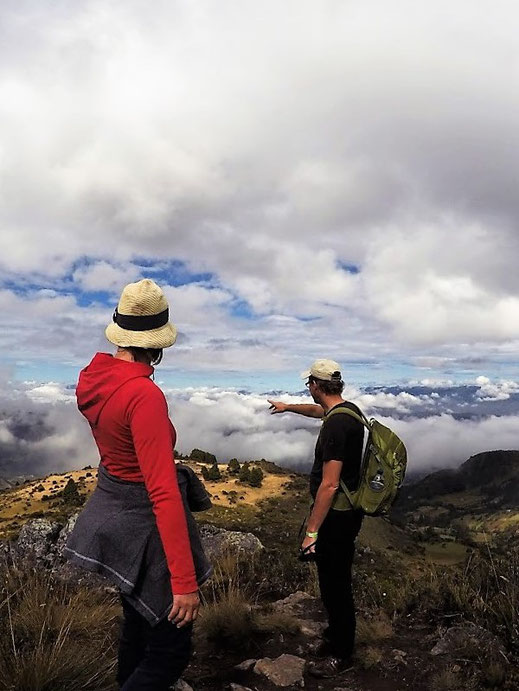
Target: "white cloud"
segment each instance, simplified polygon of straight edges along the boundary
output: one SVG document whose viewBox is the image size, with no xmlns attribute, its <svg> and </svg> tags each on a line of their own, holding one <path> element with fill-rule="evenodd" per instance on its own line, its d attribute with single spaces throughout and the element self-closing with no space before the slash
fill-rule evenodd
<svg viewBox="0 0 519 691">
<path fill-rule="evenodd" d="M 512 394 L 519 393 L 519 383 L 512 381 L 506 381 L 492 382 L 487 376 L 479 376 L 476 380 L 479 390 L 477 396 L 484 401 L 491 401 L 508 400 Z"/>
<path fill-rule="evenodd" d="M 50 382 L 27 389 L 27 394 L 32 401 L 44 403 L 71 402 L 73 393 L 62 385 L 56 382 Z"/>
<path fill-rule="evenodd" d="M 319 421 L 293 414 L 270 415 L 267 397 L 208 387 L 184 389 L 164 389 L 169 401 L 171 418 L 177 430 L 177 450 L 183 453 L 199 448 L 215 453 L 221 462 L 233 457 L 243 460 L 266 458 L 284 466 L 308 469 L 313 459 L 314 446 L 320 425 Z M 2 398 L 2 414 L 0 418 L 0 477 L 24 473 L 43 474 L 98 464 L 99 456 L 88 425 L 76 409 L 73 391 L 52 383 L 43 384 L 29 383 L 23 386 L 11 386 L 11 396 Z M 397 432 L 405 442 L 409 455 L 409 469 L 422 470 L 457 466 L 471 455 L 482 451 L 519 448 L 519 419 L 516 414 L 464 420 L 456 419 L 446 412 L 441 400 L 436 402 L 441 415 L 425 417 L 396 417 L 408 410 L 421 411 L 415 397 L 386 396 L 384 392 L 368 397 L 358 391 L 350 398 L 362 406 L 367 415 L 386 406 L 386 415 L 377 414 L 377 418 Z M 284 394 L 281 398 L 288 402 L 308 402 L 308 396 Z"/>
<path fill-rule="evenodd" d="M 472 455 L 485 451 L 519 449 L 519 419 L 518 415 L 471 420 L 458 420 L 447 414 L 443 414 L 439 417 L 432 417 L 408 420 L 381 419 L 381 421 L 391 427 L 404 441 L 408 451 L 409 469 L 418 470 L 429 470 L 447 467 L 456 467 Z"/>
<path fill-rule="evenodd" d="M 128 283 L 136 281 L 140 276 L 140 272 L 137 266 L 130 264 L 123 266 L 115 266 L 105 261 L 100 261 L 93 264 L 76 269 L 73 274 L 73 278 L 79 288 L 85 291 L 106 291 L 120 293 L 122 287 Z"/>
<path fill-rule="evenodd" d="M 288 466 L 308 465 L 313 460 L 313 449 L 320 425 L 319 421 L 294 414 L 270 415 L 266 398 L 213 389 L 187 392 L 172 389 L 168 392 L 171 408 L 171 415 L 178 432 L 178 449 L 185 453 L 196 447 L 213 452 L 223 461 L 236 456 L 244 460 L 263 457 Z M 405 442 L 409 456 L 409 469 L 422 470 L 444 467 L 455 467 L 475 453 L 491 450 L 519 448 L 519 419 L 516 415 L 470 420 L 457 420 L 448 413 L 428 417 L 402 419 L 377 415 L 377 419 L 392 428 Z M 382 394 L 369 400 L 379 408 L 391 401 Z M 309 402 L 307 397 L 285 395 L 281 398 L 287 402 Z M 365 402 L 363 395 L 349 397 L 363 407 Z M 369 417 L 371 409 L 367 404 L 364 410 Z M 396 413 L 400 405 L 398 398 L 395 402 Z"/>
<path fill-rule="evenodd" d="M 212 273 L 217 292 L 171 290 L 189 352 L 178 349 L 179 363 L 195 358 L 204 367 L 212 364 L 211 324 L 230 345 L 212 360 L 213 368 L 254 358 L 263 368 L 305 359 L 327 344 L 333 355 L 390 362 L 400 359 L 443 370 L 461 367 L 463 356 L 513 362 L 519 341 L 519 280 L 515 264 L 519 210 L 514 180 L 518 179 L 518 94 L 510 72 L 518 57 L 516 3 L 433 3 L 364 1 L 228 2 L 224 13 L 211 2 L 156 2 L 152 14 L 143 0 L 97 0 L 49 6 L 32 0 L 2 3 L 2 36 L 0 51 L 0 278 L 47 283 L 58 292 L 65 275 L 70 289 L 117 291 L 139 274 L 130 259 L 183 260 L 192 270 Z M 25 302 L 37 302 L 25 357 L 33 356 L 37 348 L 53 357 L 68 341 L 70 359 L 82 357 L 104 319 L 96 305 L 81 308 L 68 299 L 68 314 L 51 333 L 43 316 L 60 302 L 35 295 L 8 300 L 27 312 Z M 256 329 L 230 317 L 236 297 L 267 318 L 318 317 L 323 321 L 282 323 L 260 320 Z M 8 327 L 1 345 L 11 350 L 17 335 Z"/>
</svg>

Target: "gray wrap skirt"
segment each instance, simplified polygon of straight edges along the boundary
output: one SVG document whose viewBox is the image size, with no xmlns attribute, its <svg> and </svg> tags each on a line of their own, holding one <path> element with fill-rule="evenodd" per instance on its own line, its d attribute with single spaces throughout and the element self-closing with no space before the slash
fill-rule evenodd
<svg viewBox="0 0 519 691">
<path fill-rule="evenodd" d="M 100 463 L 96 488 L 79 515 L 64 549 L 65 558 L 80 567 L 104 576 L 117 586 L 127 601 L 154 626 L 168 614 L 173 603 L 169 569 L 149 496 L 144 483 L 127 481 L 111 475 Z M 197 582 L 200 587 L 212 574 L 212 567 L 203 550 L 197 526 L 190 509 L 189 503 L 195 493 L 198 502 L 195 511 L 211 507 L 209 496 L 203 497 L 203 487 L 190 468 L 177 466 L 177 477 L 184 505 Z"/>
</svg>

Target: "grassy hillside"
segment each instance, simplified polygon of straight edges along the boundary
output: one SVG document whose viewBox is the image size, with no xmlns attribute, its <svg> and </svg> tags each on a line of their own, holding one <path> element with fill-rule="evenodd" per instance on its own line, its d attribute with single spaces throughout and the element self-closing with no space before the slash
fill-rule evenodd
<svg viewBox="0 0 519 691">
<path fill-rule="evenodd" d="M 456 470 L 439 471 L 429 475 L 412 485 L 404 487 L 393 513 L 395 520 L 417 538 L 430 542 L 486 543 L 502 536 L 506 538 L 516 537 L 519 526 L 519 451 L 494 451 L 478 454 L 470 458 Z M 448 550 L 456 550 L 451 546 Z"/>
<path fill-rule="evenodd" d="M 359 538 L 354 573 L 359 632 L 357 654 L 347 681 L 348 689 L 375 688 L 385 691 L 477 691 L 484 688 L 516 689 L 519 680 L 515 671 L 519 645 L 519 556 L 516 543 L 504 539 L 519 529 L 519 514 L 511 509 L 489 506 L 486 488 L 473 483 L 455 491 L 439 483 L 438 494 L 408 496 L 391 518 L 365 518 Z M 224 691 L 232 680 L 266 691 L 272 686 L 252 677 L 237 677 L 233 667 L 246 658 L 287 653 L 312 657 L 307 639 L 300 632 L 300 620 L 274 611 L 272 603 L 299 590 L 318 595 L 316 567 L 297 561 L 298 531 L 309 507 L 308 478 L 262 462 L 250 463 L 264 472 L 261 487 L 253 487 L 220 465 L 221 480 L 204 482 L 212 496 L 213 508 L 197 516 L 198 520 L 231 529 L 253 531 L 267 548 L 256 556 L 223 555 L 215 564 L 215 575 L 203 588 L 204 605 L 196 630 L 197 653 L 186 676 L 199 691 Z M 0 608 L 8 602 L 9 617 L 0 618 L 0 687 L 17 691 L 79 690 L 113 691 L 119 608 L 113 595 L 93 594 L 78 585 L 63 586 L 41 571 L 20 572 L 13 570 L 0 577 Z M 0 536 L 14 536 L 27 519 L 39 515 L 62 520 L 79 507 L 65 503 L 62 493 L 70 479 L 77 483 L 81 502 L 95 489 L 97 469 L 86 469 L 53 475 L 0 492 Z M 506 652 L 493 657 L 487 647 L 464 643 L 461 649 L 442 659 L 431 656 L 431 648 L 452 624 L 472 624 L 485 627 L 486 642 L 498 635 Z M 315 681 L 306 675 L 304 686 L 312 691 L 337 689 L 337 680 Z M 207 465 L 185 460 L 200 476 Z M 477 544 L 486 531 L 494 537 L 493 544 Z"/>
<path fill-rule="evenodd" d="M 0 538 L 10 538 L 15 537 L 24 523 L 31 518 L 44 517 L 61 521 L 78 508 L 64 503 L 62 493 L 70 478 L 75 482 L 82 500 L 86 501 L 95 488 L 97 480 L 97 469 L 89 466 L 82 469 L 60 474 L 53 474 L 27 482 L 19 486 L 0 490 Z M 229 473 L 226 466 L 222 465 L 220 469 L 223 478 L 219 481 L 203 481 L 210 494 L 214 506 L 211 512 L 205 514 L 210 521 L 221 524 L 234 520 L 239 525 L 242 516 L 248 520 L 255 516 L 262 501 L 270 497 L 283 497 L 290 491 L 294 498 L 302 497 L 303 490 L 288 490 L 296 476 L 272 466 L 272 471 L 263 470 L 264 476 L 260 487 L 253 487 Z M 202 480 L 204 464 L 188 461 L 182 461 L 190 466 Z M 268 464 L 260 462 L 250 462 L 250 468 L 267 468 Z"/>
</svg>

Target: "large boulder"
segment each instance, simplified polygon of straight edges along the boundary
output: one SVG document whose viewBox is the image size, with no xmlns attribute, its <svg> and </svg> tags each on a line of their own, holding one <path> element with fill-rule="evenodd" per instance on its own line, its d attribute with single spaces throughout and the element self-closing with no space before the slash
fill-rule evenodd
<svg viewBox="0 0 519 691">
<path fill-rule="evenodd" d="M 262 551 L 264 547 L 260 540 L 251 533 L 225 530 L 216 526 L 207 524 L 200 526 L 200 533 L 202 544 L 208 558 L 213 560 L 229 552 L 248 556 L 256 553 Z"/>
<path fill-rule="evenodd" d="M 50 565 L 54 559 L 52 548 L 56 541 L 62 528 L 60 523 L 43 518 L 38 518 L 27 521 L 21 528 L 15 547 L 16 556 L 33 560 L 42 565 Z"/>
</svg>

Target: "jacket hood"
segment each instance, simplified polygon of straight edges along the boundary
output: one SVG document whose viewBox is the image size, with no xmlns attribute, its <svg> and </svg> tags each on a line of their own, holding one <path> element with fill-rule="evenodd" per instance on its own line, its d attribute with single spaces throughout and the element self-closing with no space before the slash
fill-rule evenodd
<svg viewBox="0 0 519 691">
<path fill-rule="evenodd" d="M 76 389 L 76 393 L 78 408 L 92 426 L 96 425 L 103 407 L 112 395 L 116 391 L 129 380 L 139 377 L 150 377 L 154 370 L 153 366 L 142 363 L 123 360 L 106 353 L 97 353 L 88 366 L 81 371 Z"/>
</svg>

